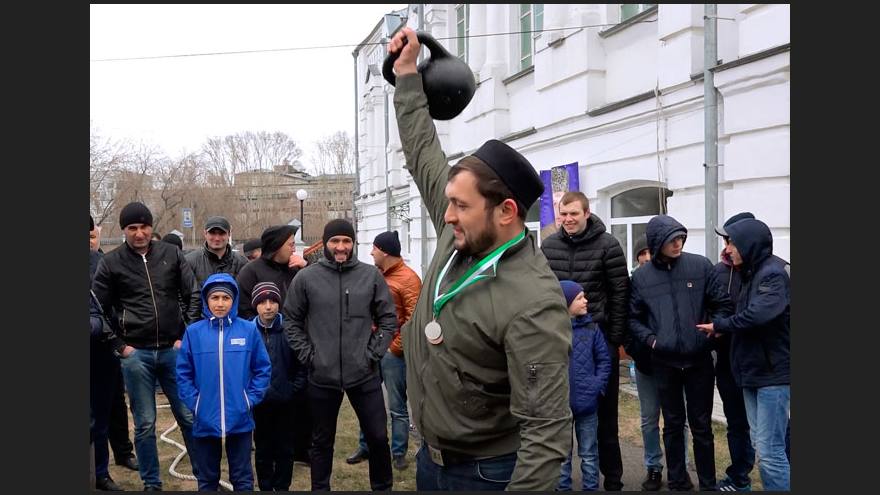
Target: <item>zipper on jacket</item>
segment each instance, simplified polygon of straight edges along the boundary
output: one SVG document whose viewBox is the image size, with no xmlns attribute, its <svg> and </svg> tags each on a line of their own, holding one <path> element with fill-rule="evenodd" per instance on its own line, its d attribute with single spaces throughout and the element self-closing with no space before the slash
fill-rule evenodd
<svg viewBox="0 0 880 495">
<path fill-rule="evenodd" d="M 342 287 L 342 268 L 340 264 L 338 269 L 339 279 L 340 301 L 340 310 L 339 333 L 339 352 L 340 374 L 340 388 L 344 390 L 343 365 L 342 338 L 342 328 L 343 324 L 341 303 L 342 295 L 343 294 Z M 348 289 L 346 289 L 346 303 L 347 301 L 347 297 Z"/>
<path fill-rule="evenodd" d="M 200 392 L 197 397 L 197 399 L 193 413 L 194 416 L 198 415 L 197 414 L 200 402 Z"/>
<path fill-rule="evenodd" d="M 243 389 L 243 392 L 246 404 L 249 411 L 251 410 L 251 405 L 249 400 L 245 389 Z"/>
<path fill-rule="evenodd" d="M 345 289 L 345 311 L 346 319 L 350 319 L 350 294 L 349 289 Z"/>
<path fill-rule="evenodd" d="M 148 261 L 145 254 L 142 254 L 144 265 L 148 280 L 148 285 L 150 289 L 151 297 L 154 309 L 155 316 L 156 322 L 156 348 L 159 349 L 159 316 L 154 293 L 153 289 L 150 275 L 148 267 Z"/>
<path fill-rule="evenodd" d="M 127 336 L 127 330 L 125 324 L 126 308 L 123 309 L 122 321 L 122 325 L 123 337 Z"/>
<path fill-rule="evenodd" d="M 535 416 L 535 406 L 536 400 L 534 396 L 537 390 L 537 364 L 528 364 L 528 388 L 529 410 L 529 416 Z"/>
<path fill-rule="evenodd" d="M 223 318 L 219 318 L 219 337 L 218 342 L 219 354 L 219 373 L 220 407 L 221 434 L 221 438 L 225 438 L 225 434 L 226 430 L 225 425 L 225 407 L 223 374 L 223 343 L 224 339 L 223 332 Z"/>
</svg>

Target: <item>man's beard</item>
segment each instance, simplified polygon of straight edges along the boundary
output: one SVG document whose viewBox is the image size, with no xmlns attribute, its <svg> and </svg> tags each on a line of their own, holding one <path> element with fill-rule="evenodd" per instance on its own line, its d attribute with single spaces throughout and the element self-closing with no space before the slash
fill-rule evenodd
<svg viewBox="0 0 880 495">
<path fill-rule="evenodd" d="M 487 216 L 485 228 L 475 238 L 471 239 L 465 236 L 464 241 L 464 246 L 459 251 L 462 255 L 471 256 L 482 255 L 487 251 L 497 242 L 498 236 L 497 230 L 491 219 Z"/>
</svg>

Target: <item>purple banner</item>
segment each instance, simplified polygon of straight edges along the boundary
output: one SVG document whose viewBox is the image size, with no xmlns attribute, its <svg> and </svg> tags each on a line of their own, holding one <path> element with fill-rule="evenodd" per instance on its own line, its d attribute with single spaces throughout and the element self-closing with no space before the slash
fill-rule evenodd
<svg viewBox="0 0 880 495">
<path fill-rule="evenodd" d="M 540 217 L 541 237 L 542 241 L 557 231 L 561 222 L 558 216 L 558 203 L 564 193 L 570 191 L 580 191 L 579 183 L 578 162 L 554 167 L 548 170 L 540 171 L 540 176 L 544 186 L 544 192 L 540 199 Z"/>
</svg>

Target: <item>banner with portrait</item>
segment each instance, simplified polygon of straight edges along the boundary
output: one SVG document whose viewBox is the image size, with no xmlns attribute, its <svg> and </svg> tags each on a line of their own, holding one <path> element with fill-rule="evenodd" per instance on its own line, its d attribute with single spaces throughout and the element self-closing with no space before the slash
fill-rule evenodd
<svg viewBox="0 0 880 495">
<path fill-rule="evenodd" d="M 578 162 L 557 166 L 550 169 L 540 171 L 540 176 L 544 186 L 544 192 L 540 199 L 540 229 L 542 241 L 557 231 L 561 222 L 558 213 L 558 203 L 565 192 L 580 190 L 579 183 Z"/>
</svg>

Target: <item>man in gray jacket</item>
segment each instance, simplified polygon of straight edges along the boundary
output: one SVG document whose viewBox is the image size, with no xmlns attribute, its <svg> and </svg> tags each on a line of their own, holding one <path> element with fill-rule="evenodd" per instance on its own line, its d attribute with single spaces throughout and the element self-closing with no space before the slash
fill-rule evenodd
<svg viewBox="0 0 880 495">
<path fill-rule="evenodd" d="M 300 271 L 295 277 L 287 293 L 283 309 L 285 333 L 299 361 L 310 368 L 308 395 L 314 419 L 311 455 L 311 476 L 312 490 L 330 490 L 334 443 L 339 409 L 345 392 L 357 415 L 369 449 L 369 476 L 372 490 L 390 490 L 393 484 L 390 449 L 386 428 L 386 415 L 378 365 L 390 343 L 397 326 L 396 310 L 388 287 L 381 273 L 373 266 L 359 262 L 354 255 L 355 235 L 353 227 L 348 221 L 337 219 L 329 222 L 323 230 L 324 258 Z"/>
</svg>

